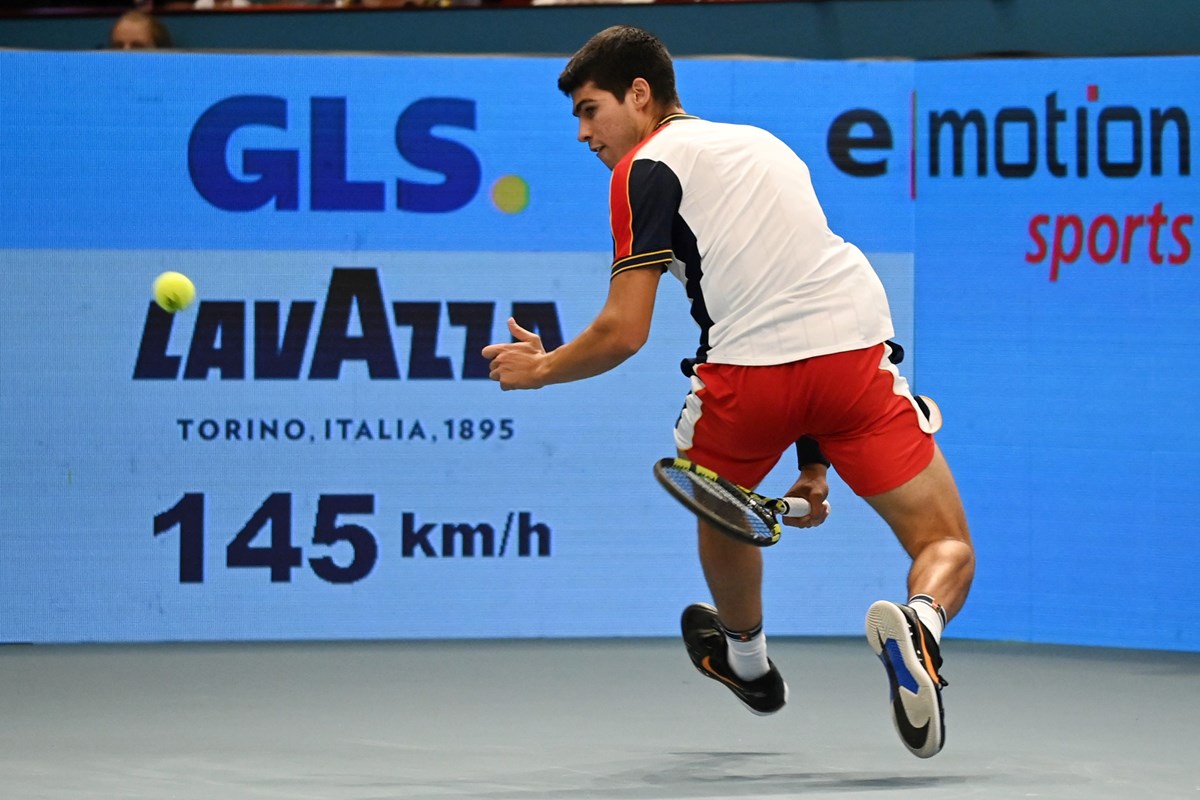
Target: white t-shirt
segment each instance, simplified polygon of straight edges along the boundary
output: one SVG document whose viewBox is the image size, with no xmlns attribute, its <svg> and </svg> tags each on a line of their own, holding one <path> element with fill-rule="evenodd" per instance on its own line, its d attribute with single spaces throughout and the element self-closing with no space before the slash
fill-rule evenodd
<svg viewBox="0 0 1200 800">
<path fill-rule="evenodd" d="M 683 283 L 691 303 L 691 313 L 701 330 L 697 361 L 743 365 L 773 365 L 876 345 L 894 336 L 885 289 L 861 250 L 831 232 L 812 185 L 808 167 L 788 146 L 767 132 L 753 126 L 716 123 L 681 114 L 668 118 L 614 168 L 610 189 L 610 215 L 614 244 L 612 275 L 631 268 L 656 267 L 669 271 Z"/>
</svg>

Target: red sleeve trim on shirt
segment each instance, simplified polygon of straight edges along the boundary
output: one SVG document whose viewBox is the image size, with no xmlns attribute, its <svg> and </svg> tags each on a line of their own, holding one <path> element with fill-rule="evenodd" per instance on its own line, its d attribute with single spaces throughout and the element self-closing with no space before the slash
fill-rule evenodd
<svg viewBox="0 0 1200 800">
<path fill-rule="evenodd" d="M 614 169 L 610 186 L 610 222 L 614 245 L 614 262 L 631 255 L 633 240 L 632 217 L 632 206 L 629 194 L 629 175 L 633 161 L 633 157 L 626 157 L 619 162 Z"/>
<path fill-rule="evenodd" d="M 632 207 L 629 191 L 629 178 L 633 162 L 636 158 L 639 150 L 668 126 L 661 124 L 652 133 L 636 145 L 614 168 L 610 186 L 610 223 L 614 244 L 613 260 L 616 262 L 631 255 L 633 246 Z"/>
</svg>

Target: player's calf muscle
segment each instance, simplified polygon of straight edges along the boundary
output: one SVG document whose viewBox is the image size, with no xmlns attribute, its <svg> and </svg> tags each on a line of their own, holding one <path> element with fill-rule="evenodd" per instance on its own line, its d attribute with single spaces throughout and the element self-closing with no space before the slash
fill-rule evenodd
<svg viewBox="0 0 1200 800">
<path fill-rule="evenodd" d="M 956 539 L 945 539 L 929 543 L 915 556 L 908 577 L 908 595 L 924 594 L 931 596 L 941 604 L 948 619 L 952 619 L 964 605 L 974 577 L 975 565 L 974 551 L 969 542 Z"/>
<path fill-rule="evenodd" d="M 964 604 L 974 575 L 975 557 L 964 509 L 951 472 L 939 449 L 928 467 L 911 480 L 894 490 L 866 499 L 889 525 L 900 543 L 913 560 L 908 582 L 909 593 L 932 595 L 946 610 L 948 616 L 953 616 Z"/>
</svg>

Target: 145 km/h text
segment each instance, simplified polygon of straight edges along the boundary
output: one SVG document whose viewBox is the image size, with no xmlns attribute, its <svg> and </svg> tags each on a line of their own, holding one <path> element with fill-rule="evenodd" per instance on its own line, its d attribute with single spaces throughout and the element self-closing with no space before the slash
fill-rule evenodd
<svg viewBox="0 0 1200 800">
<path fill-rule="evenodd" d="M 550 557 L 553 529 L 526 510 L 511 510 L 503 513 L 503 521 L 427 521 L 410 510 L 400 513 L 398 539 L 388 538 L 400 558 L 449 558 Z M 376 502 L 373 494 L 321 494 L 318 499 L 310 543 L 319 555 L 308 556 L 307 565 L 318 578 L 333 584 L 351 584 L 368 577 L 380 558 L 380 537 L 360 523 L 342 521 L 342 517 L 375 515 Z M 305 566 L 304 549 L 293 542 L 293 494 L 277 491 L 268 496 L 226 544 L 225 567 L 266 570 L 272 583 L 290 583 L 295 569 Z M 153 533 L 156 538 L 178 530 L 179 552 L 178 582 L 201 583 L 205 582 L 206 494 L 189 491 L 171 507 L 153 516 Z"/>
</svg>

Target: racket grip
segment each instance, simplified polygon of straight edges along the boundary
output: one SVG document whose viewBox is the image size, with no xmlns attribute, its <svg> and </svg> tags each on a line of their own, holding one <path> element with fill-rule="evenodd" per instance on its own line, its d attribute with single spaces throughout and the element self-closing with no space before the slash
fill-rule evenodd
<svg viewBox="0 0 1200 800">
<path fill-rule="evenodd" d="M 793 497 L 786 497 L 779 499 L 777 507 L 781 515 L 785 517 L 800 517 L 807 516 L 811 511 L 811 507 L 809 503 L 806 499 Z M 826 500 L 823 505 L 827 514 L 831 508 Z"/>
<path fill-rule="evenodd" d="M 780 498 L 778 503 L 779 513 L 785 517 L 800 517 L 807 516 L 811 511 L 811 507 L 808 501 L 804 498 L 790 497 Z"/>
</svg>

